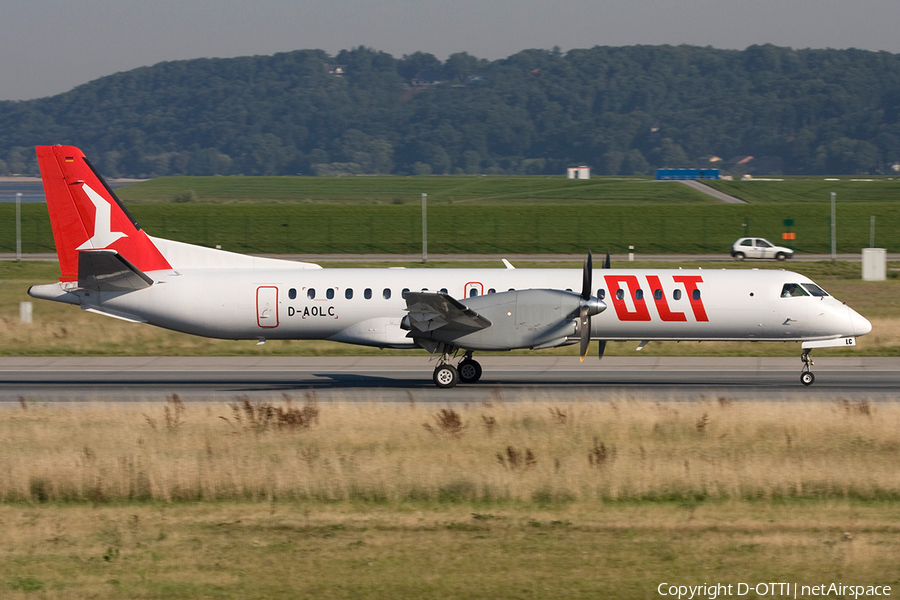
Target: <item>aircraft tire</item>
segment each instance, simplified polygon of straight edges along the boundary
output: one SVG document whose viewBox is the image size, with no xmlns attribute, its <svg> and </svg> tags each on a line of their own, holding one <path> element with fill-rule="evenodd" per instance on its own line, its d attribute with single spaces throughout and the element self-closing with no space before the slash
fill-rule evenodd
<svg viewBox="0 0 900 600">
<path fill-rule="evenodd" d="M 813 384 L 815 380 L 815 375 L 811 372 L 805 372 L 800 375 L 801 383 L 805 386 L 809 386 Z"/>
<path fill-rule="evenodd" d="M 475 383 L 480 379 L 483 370 L 480 364 L 476 361 L 472 359 L 465 359 L 458 365 L 457 369 L 461 383 Z"/>
<path fill-rule="evenodd" d="M 436 386 L 443 389 L 453 388 L 459 381 L 459 374 L 456 368 L 449 364 L 443 364 L 434 369 L 433 380 Z"/>
</svg>

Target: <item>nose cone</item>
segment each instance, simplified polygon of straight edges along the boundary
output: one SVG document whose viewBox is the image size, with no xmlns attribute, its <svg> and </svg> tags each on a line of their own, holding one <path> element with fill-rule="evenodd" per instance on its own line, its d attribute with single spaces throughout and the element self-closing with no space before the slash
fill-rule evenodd
<svg viewBox="0 0 900 600">
<path fill-rule="evenodd" d="M 850 318 L 853 331 L 856 336 L 861 336 L 869 333 L 872 329 L 872 325 L 868 320 L 852 309 L 848 309 L 850 314 Z"/>
</svg>

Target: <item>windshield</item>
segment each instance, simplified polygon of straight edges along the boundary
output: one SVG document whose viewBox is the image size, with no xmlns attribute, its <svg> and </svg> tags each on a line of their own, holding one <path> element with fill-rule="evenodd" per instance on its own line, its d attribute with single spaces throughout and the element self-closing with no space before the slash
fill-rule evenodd
<svg viewBox="0 0 900 600">
<path fill-rule="evenodd" d="M 781 294 L 782 299 L 783 298 L 806 296 L 811 295 L 798 284 L 794 283 L 788 283 L 784 285 Z"/>
<path fill-rule="evenodd" d="M 825 297 L 830 295 L 821 288 L 815 284 L 808 284 L 804 283 L 803 286 L 812 296 L 819 297 Z"/>
</svg>

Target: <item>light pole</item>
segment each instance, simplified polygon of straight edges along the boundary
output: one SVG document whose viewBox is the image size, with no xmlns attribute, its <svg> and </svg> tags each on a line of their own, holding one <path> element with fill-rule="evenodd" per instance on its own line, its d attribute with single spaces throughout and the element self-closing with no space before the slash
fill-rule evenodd
<svg viewBox="0 0 900 600">
<path fill-rule="evenodd" d="M 422 262 L 424 263 L 428 261 L 427 252 L 427 193 L 422 193 Z"/>
<path fill-rule="evenodd" d="M 835 209 L 836 201 L 836 193 L 831 192 L 831 254 L 832 262 L 836 262 L 836 207 Z"/>
<path fill-rule="evenodd" d="M 21 223 L 20 208 L 22 193 L 17 193 L 16 196 L 16 261 L 20 263 L 22 258 L 21 253 Z"/>
</svg>

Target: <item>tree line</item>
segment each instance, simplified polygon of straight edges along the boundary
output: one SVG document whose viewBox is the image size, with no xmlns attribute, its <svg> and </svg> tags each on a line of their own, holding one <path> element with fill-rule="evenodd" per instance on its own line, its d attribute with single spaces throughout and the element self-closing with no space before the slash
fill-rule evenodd
<svg viewBox="0 0 900 600">
<path fill-rule="evenodd" d="M 460 52 L 443 61 L 422 51 L 399 58 L 364 46 L 331 55 L 316 49 L 262 56 L 166 62 L 100 78 L 60 95 L 33 100 L 0 102 L 0 174 L 37 173 L 34 145 L 69 144 L 80 146 L 106 176 L 222 175 L 477 174 L 559 174 L 568 166 L 586 164 L 602 175 L 649 174 L 655 167 L 723 167 L 756 174 L 853 174 L 889 172 L 900 159 L 900 54 L 854 50 L 797 50 L 763 44 L 740 51 L 688 46 L 595 47 L 568 51 L 531 49 L 493 62 Z"/>
</svg>

